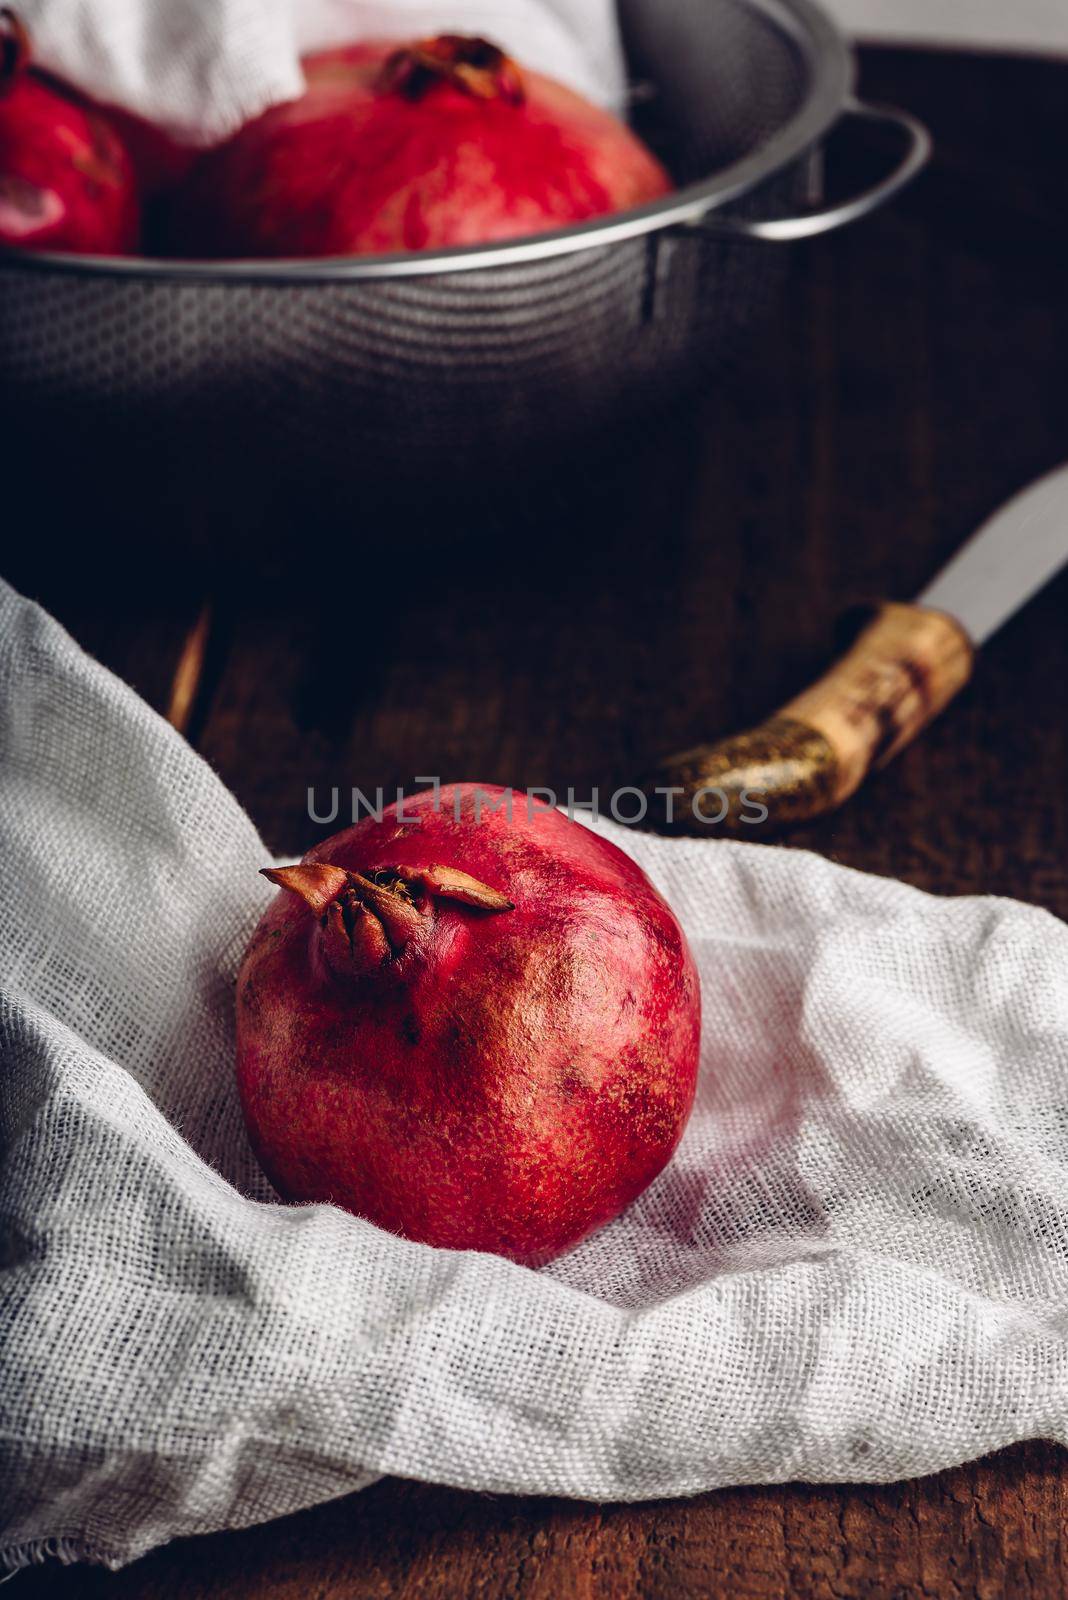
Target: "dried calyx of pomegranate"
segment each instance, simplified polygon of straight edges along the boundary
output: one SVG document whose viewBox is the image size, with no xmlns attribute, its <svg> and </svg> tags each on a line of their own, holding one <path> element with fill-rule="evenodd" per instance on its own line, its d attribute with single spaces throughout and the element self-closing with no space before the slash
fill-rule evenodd
<svg viewBox="0 0 1068 1600">
<path fill-rule="evenodd" d="M 520 105 L 526 100 L 523 78 L 515 62 L 498 47 L 484 38 L 449 34 L 429 38 L 398 48 L 386 59 L 378 79 L 378 89 L 385 93 L 398 93 L 412 101 L 420 100 L 435 84 L 446 83 L 478 99 L 502 99 L 513 105 Z"/>
<path fill-rule="evenodd" d="M 28 32 L 18 15 L 8 7 L 1 7 L 0 12 L 0 98 L 9 93 L 23 70 L 28 66 L 30 55 L 30 44 Z"/>
<path fill-rule="evenodd" d="M 485 912 L 514 911 L 514 906 L 503 894 L 458 869 L 439 865 L 417 870 L 403 865 L 378 868 L 366 875 L 324 863 L 307 863 L 290 867 L 261 869 L 263 877 L 300 897 L 319 917 L 324 936 L 321 950 L 328 965 L 338 977 L 364 976 L 400 954 L 426 929 L 436 900 L 451 900 Z"/>
</svg>

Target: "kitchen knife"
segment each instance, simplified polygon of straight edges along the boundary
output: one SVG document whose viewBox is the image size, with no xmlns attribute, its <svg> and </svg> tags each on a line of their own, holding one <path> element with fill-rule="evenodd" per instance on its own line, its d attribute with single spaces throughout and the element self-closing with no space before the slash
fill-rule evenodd
<svg viewBox="0 0 1068 1600">
<path fill-rule="evenodd" d="M 1068 464 L 1048 474 L 1010 500 L 979 529 L 912 604 L 882 604 L 849 649 L 825 675 L 756 728 L 669 757 L 644 784 L 653 818 L 665 829 L 706 835 L 713 829 L 749 838 L 832 811 L 856 791 L 868 772 L 886 764 L 934 718 L 970 678 L 977 648 L 1068 563 Z"/>
</svg>

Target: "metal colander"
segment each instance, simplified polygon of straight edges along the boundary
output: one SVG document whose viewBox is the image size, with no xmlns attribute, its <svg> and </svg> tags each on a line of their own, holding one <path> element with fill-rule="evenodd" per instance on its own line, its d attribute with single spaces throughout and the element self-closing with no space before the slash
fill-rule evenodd
<svg viewBox="0 0 1068 1600">
<path fill-rule="evenodd" d="M 0 361 L 9 441 L 61 426 L 98 463 L 115 443 L 197 459 L 207 450 L 219 474 L 333 467 L 364 483 L 395 473 L 465 474 L 490 462 L 506 469 L 566 438 L 674 397 L 736 347 L 776 284 L 782 241 L 829 229 L 869 210 L 907 181 L 925 158 L 927 136 L 910 118 L 853 103 L 851 53 L 837 30 L 808 0 L 622 0 L 621 18 L 635 96 L 634 122 L 674 172 L 678 192 L 639 210 L 505 245 L 390 257 L 262 262 L 179 262 L 13 254 L 0 259 Z M 832 210 L 809 211 L 814 152 L 843 114 L 895 121 L 908 135 L 908 151 L 898 170 L 866 194 Z"/>
</svg>

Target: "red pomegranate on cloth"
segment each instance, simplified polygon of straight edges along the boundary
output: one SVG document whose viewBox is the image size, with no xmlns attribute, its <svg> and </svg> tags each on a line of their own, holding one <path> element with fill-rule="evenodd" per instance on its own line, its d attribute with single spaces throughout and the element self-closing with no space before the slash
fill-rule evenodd
<svg viewBox="0 0 1068 1600">
<path fill-rule="evenodd" d="M 132 163 L 120 137 L 105 115 L 74 94 L 29 68 L 29 41 L 25 29 L 11 10 L 0 10 L 0 247 L 121 255 L 136 249 L 139 229 L 139 206 Z"/>
<path fill-rule="evenodd" d="M 478 244 L 557 228 L 656 199 L 671 189 L 669 177 L 647 148 L 618 119 L 549 78 L 521 70 L 486 39 L 447 35 L 407 45 L 365 43 L 314 56 L 304 63 L 307 87 L 301 99 L 269 110 L 199 161 L 178 196 L 170 223 L 173 247 L 182 253 L 215 256 L 306 257 L 399 252 Z"/>
<path fill-rule="evenodd" d="M 534 1265 L 551 1259 L 618 1214 L 666 1166 L 693 1105 L 698 1059 L 701 1006 L 697 974 L 679 923 L 637 865 L 613 844 L 522 793 L 466 784 L 415 796 L 323 842 L 296 867 L 265 870 L 281 890 L 250 943 L 237 983 L 237 1077 L 248 1129 L 262 1166 L 281 1195 L 295 1201 L 332 1201 L 394 1232 L 435 1245 L 489 1251 Z"/>
</svg>

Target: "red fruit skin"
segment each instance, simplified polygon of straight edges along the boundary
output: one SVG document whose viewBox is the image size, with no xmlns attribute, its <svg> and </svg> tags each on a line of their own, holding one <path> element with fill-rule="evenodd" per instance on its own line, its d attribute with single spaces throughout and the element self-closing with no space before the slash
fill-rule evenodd
<svg viewBox="0 0 1068 1600">
<path fill-rule="evenodd" d="M 539 233 L 654 200 L 671 190 L 671 180 L 650 152 L 618 119 L 547 77 L 524 71 L 525 103 L 473 96 L 443 80 L 416 100 L 377 87 L 384 64 L 397 45 L 367 43 L 310 57 L 304 64 L 308 88 L 299 100 L 267 111 L 199 161 L 172 214 L 170 230 L 175 251 L 213 256 L 306 257 L 403 252 L 476 244 Z"/>
<path fill-rule="evenodd" d="M 131 157 L 105 115 L 32 71 L 23 71 L 0 97 L 0 248 L 115 255 L 135 252 L 139 233 L 139 205 Z"/>
<path fill-rule="evenodd" d="M 251 941 L 237 984 L 237 1079 L 250 1137 L 263 1168 L 280 1194 L 294 1201 L 330 1201 L 397 1233 L 441 1247 L 494 1252 L 534 1266 L 551 1259 L 618 1214 L 661 1172 L 678 1143 L 694 1100 L 699 1054 L 700 990 L 692 958 L 676 918 L 636 864 L 610 843 L 548 808 L 513 793 L 513 819 L 502 809 L 473 818 L 475 785 L 464 785 L 405 800 L 403 822 L 394 807 L 322 843 L 305 858 L 365 873 L 391 866 L 458 868 L 511 898 L 515 909 L 491 914 L 450 902 L 435 902 L 426 939 L 362 980 L 338 979 L 322 959 L 320 919 L 295 895 L 283 891 L 271 905 Z M 507 792 L 481 784 L 477 790 L 493 804 Z"/>
<path fill-rule="evenodd" d="M 131 159 L 138 189 L 142 199 L 150 198 L 176 185 L 184 179 L 196 161 L 200 152 L 194 147 L 179 143 L 157 126 L 123 109 L 109 105 L 106 109 L 108 121 L 123 143 Z"/>
</svg>

